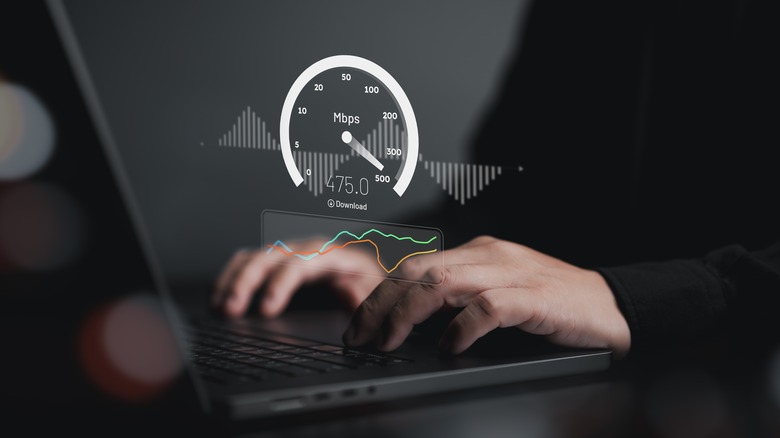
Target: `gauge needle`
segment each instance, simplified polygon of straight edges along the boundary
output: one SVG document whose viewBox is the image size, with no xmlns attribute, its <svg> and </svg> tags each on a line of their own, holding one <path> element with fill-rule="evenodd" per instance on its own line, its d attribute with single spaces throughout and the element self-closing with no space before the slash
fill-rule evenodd
<svg viewBox="0 0 780 438">
<path fill-rule="evenodd" d="M 379 170 L 383 170 L 383 164 L 378 161 L 364 146 L 353 137 L 349 131 L 344 131 L 342 134 L 342 141 L 347 144 L 360 155 L 372 164 Z"/>
</svg>

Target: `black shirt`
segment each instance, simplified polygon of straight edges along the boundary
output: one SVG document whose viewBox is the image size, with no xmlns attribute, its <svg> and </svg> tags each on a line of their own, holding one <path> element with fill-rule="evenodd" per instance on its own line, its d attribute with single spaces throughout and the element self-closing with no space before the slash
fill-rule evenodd
<svg viewBox="0 0 780 438">
<path fill-rule="evenodd" d="M 780 172 L 775 157 L 780 146 L 778 77 L 777 6 L 767 1 L 615 1 L 537 0 L 527 17 L 516 59 L 508 70 L 501 94 L 474 138 L 474 161 L 486 164 L 519 164 L 524 168 L 511 182 L 492 187 L 473 200 L 469 210 L 450 200 L 444 211 L 454 220 L 447 238 L 454 245 L 482 233 L 521 243 L 574 264 L 598 270 L 606 277 L 632 330 L 632 350 L 673 342 L 688 342 L 724 329 L 739 313 L 749 321 L 770 321 L 780 294 L 780 196 Z"/>
</svg>

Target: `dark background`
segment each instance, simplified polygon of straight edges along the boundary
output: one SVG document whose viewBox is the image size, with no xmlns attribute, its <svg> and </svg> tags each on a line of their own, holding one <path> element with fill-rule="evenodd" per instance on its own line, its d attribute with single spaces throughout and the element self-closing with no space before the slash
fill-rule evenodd
<svg viewBox="0 0 780 438">
<path fill-rule="evenodd" d="M 432 3 L 404 0 L 387 4 L 350 0 L 327 4 L 316 1 L 267 3 L 240 0 L 228 3 L 177 0 L 164 3 L 83 1 L 66 4 L 94 87 L 149 235 L 152 247 L 166 276 L 172 280 L 191 279 L 212 280 L 236 248 L 260 245 L 261 211 L 269 209 L 407 224 L 407 217 L 440 204 L 447 195 L 418 163 L 414 180 L 401 198 L 376 186 L 370 191 L 368 212 L 328 209 L 325 194 L 318 197 L 292 184 L 278 152 L 219 147 L 216 140 L 229 131 L 242 111 L 248 108 L 265 122 L 272 139 L 279 140 L 279 121 L 282 105 L 292 83 L 307 66 L 330 55 L 347 54 L 365 57 L 386 69 L 402 86 L 414 109 L 420 133 L 420 155 L 426 160 L 461 163 L 469 161 L 470 140 L 485 110 L 497 96 L 501 79 L 518 45 L 528 1 L 499 0 L 485 4 L 468 0 L 453 0 L 444 7 Z M 503 147 L 496 146 L 487 164 L 517 167 L 502 157 Z M 501 178 L 494 184 L 512 187 L 514 182 Z"/>
<path fill-rule="evenodd" d="M 74 215 L 69 223 L 58 223 L 64 216 L 54 215 L 51 223 L 37 221 L 39 212 L 59 212 L 46 209 L 47 204 L 21 203 L 14 206 L 22 209 L 21 216 L 29 215 L 30 222 L 17 223 L 18 243 L 34 245 L 41 242 L 38 236 L 47 236 L 52 245 L 44 246 L 55 252 L 62 241 L 55 233 L 72 233 L 76 240 L 71 256 L 58 265 L 20 266 L 5 251 L 0 257 L 0 285 L 2 304 L 0 312 L 0 340 L 5 350 L 0 368 L 5 376 L 2 405 L 9 428 L 28 433 L 61 431 L 77 427 L 85 433 L 95 430 L 116 430 L 115 425 L 134 417 L 136 422 L 127 426 L 125 432 L 130 433 L 158 421 L 161 428 L 168 424 L 166 418 L 179 420 L 180 412 L 193 413 L 199 403 L 185 375 L 180 375 L 163 394 L 147 403 L 130 402 L 108 394 L 96 382 L 85 367 L 81 346 L 85 339 L 85 326 L 105 307 L 156 289 L 133 232 L 133 228 L 82 98 L 44 3 L 20 1 L 9 3 L 0 21 L 0 81 L 23 87 L 35 96 L 51 116 L 55 130 L 54 151 L 42 169 L 24 178 L 0 182 L 0 198 L 5 199 L 20 190 L 50 188 Z"/>
<path fill-rule="evenodd" d="M 583 265 L 605 265 L 639 260 L 697 256 L 710 249 L 735 242 L 757 250 L 778 238 L 777 189 L 780 185 L 774 157 L 777 146 L 777 44 L 776 7 L 770 2 L 736 1 L 567 2 L 540 2 L 529 26 L 527 53 L 515 63 L 520 81 L 508 86 L 492 120 L 475 138 L 474 161 L 488 161 L 489 145 L 506 144 L 500 126 L 511 125 L 520 136 L 510 142 L 541 145 L 535 148 L 503 147 L 505 160 L 523 162 L 528 172 L 519 177 L 521 189 L 483 193 L 476 208 L 467 214 L 450 205 L 454 243 L 486 230 Z M 30 427 L 45 426 L 40 418 L 83 420 L 85 411 L 107 420 L 147 419 L 148 406 L 132 407 L 107 397 L 92 385 L 74 351 L 83 318 L 109 298 L 152 288 L 134 241 L 86 111 L 42 2 L 11 2 L 0 19 L 0 71 L 4 80 L 30 88 L 51 112 L 57 132 L 54 154 L 46 167 L 26 180 L 1 182 L 0 195 L 31 181 L 53 183 L 70 195 L 83 215 L 84 239 L 80 257 L 66 267 L 44 272 L 22 270 L 2 261 L 2 324 L 3 358 L 19 352 L 22 358 L 3 361 L 8 383 L 4 390 L 11 415 Z M 607 386 L 594 392 L 576 411 L 568 411 L 558 421 L 571 427 L 566 436 L 778 436 L 778 368 L 771 336 L 757 333 L 726 345 L 697 345 L 668 354 L 651 353 L 616 366 L 606 380 Z M 353 431 L 374 431 L 380 424 L 389 436 L 431 433 L 454 412 L 474 415 L 472 427 L 484 426 L 480 418 L 506 421 L 499 433 L 529 425 L 529 413 L 553 420 L 562 410 L 533 408 L 549 388 L 530 385 L 388 406 L 389 415 L 370 409 L 312 419 L 311 429 L 290 420 L 279 425 L 252 425 L 301 435 Z M 523 227 L 501 220 L 509 207 L 521 210 Z M 486 215 L 492 220 L 487 228 L 473 226 Z M 416 420 L 414 431 L 402 427 L 409 418 Z M 152 421 L 163 419 L 152 409 Z M 138 421 L 143 429 L 153 423 Z"/>
</svg>

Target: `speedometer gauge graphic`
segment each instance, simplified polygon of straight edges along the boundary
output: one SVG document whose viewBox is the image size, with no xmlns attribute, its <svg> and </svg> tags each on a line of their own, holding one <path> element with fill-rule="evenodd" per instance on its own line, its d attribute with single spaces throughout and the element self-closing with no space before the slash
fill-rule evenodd
<svg viewBox="0 0 780 438">
<path fill-rule="evenodd" d="M 419 154 L 419 134 L 416 120 L 410 101 L 400 85 L 387 71 L 375 63 L 364 58 L 350 55 L 338 55 L 321 59 L 305 69 L 293 83 L 283 104 L 280 125 L 281 150 L 286 168 L 294 184 L 299 187 L 307 178 L 325 181 L 328 191 L 338 195 L 352 197 L 357 200 L 379 193 L 393 191 L 399 198 L 406 191 L 413 177 Z M 320 166 L 295 160 L 303 153 L 316 154 L 319 160 L 332 160 L 342 156 L 342 166 Z"/>
</svg>

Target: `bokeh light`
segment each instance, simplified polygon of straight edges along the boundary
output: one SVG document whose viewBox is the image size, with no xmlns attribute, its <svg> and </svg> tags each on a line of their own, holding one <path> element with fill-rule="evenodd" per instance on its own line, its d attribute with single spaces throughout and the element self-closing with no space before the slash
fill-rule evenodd
<svg viewBox="0 0 780 438">
<path fill-rule="evenodd" d="M 87 320 L 83 327 L 79 341 L 80 356 L 87 375 L 106 394 L 119 400 L 131 402 L 142 402 L 152 400 L 164 393 L 177 378 L 183 368 L 183 362 L 173 330 L 165 316 L 160 300 L 149 293 L 140 293 L 106 305 L 96 310 Z"/>
<path fill-rule="evenodd" d="M 71 196 L 57 185 L 41 182 L 21 182 L 7 187 L 0 194 L 0 257 L 5 263 L 4 269 L 17 270 L 43 271 L 64 267 L 73 262 L 81 253 L 84 245 L 85 231 L 84 216 Z"/>
<path fill-rule="evenodd" d="M 31 176 L 45 165 L 52 154 L 55 136 L 53 120 L 46 108 L 36 96 L 24 87 L 0 80 L 0 180 L 17 180 Z"/>
</svg>

